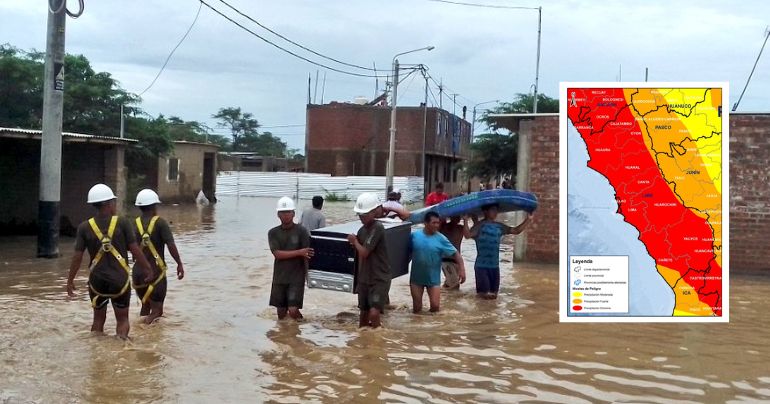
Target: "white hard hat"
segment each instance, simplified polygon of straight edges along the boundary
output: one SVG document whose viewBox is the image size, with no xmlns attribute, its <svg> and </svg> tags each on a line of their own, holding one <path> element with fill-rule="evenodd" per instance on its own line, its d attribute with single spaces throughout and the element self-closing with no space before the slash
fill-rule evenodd
<svg viewBox="0 0 770 404">
<path fill-rule="evenodd" d="M 398 188 L 393 188 L 392 191 L 393 193 L 400 194 L 401 192 L 402 191 Z"/>
<path fill-rule="evenodd" d="M 294 211 L 295 209 L 295 204 L 293 200 L 291 198 L 287 197 L 283 197 L 278 200 L 276 211 L 277 210 L 278 212 L 285 211 Z"/>
<path fill-rule="evenodd" d="M 370 192 L 366 192 L 359 195 L 353 208 L 354 212 L 361 214 L 368 213 L 376 208 L 382 204 L 376 194 Z"/>
<path fill-rule="evenodd" d="M 116 198 L 113 192 L 109 186 L 100 183 L 95 185 L 89 190 L 87 203 L 92 204 L 111 200 Z"/>
<path fill-rule="evenodd" d="M 143 189 L 137 194 L 135 204 L 137 206 L 148 206 L 161 203 L 158 194 L 154 191 L 150 189 Z"/>
</svg>

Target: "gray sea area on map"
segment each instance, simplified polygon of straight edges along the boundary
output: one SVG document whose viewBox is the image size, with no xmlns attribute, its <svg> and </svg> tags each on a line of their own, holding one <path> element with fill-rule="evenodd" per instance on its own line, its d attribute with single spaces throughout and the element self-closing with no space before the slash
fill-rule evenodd
<svg viewBox="0 0 770 404">
<path fill-rule="evenodd" d="M 655 263 L 640 240 L 638 231 L 618 214 L 614 190 L 606 178 L 587 166 L 589 156 L 584 142 L 570 121 L 568 125 L 568 255 L 629 255 L 629 313 L 613 315 L 632 316 L 671 316 L 675 302 L 673 291 L 655 268 Z"/>
</svg>

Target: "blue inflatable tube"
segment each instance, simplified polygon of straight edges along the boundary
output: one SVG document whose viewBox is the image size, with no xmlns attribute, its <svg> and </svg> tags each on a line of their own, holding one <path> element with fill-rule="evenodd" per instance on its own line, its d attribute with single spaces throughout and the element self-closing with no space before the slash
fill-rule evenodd
<svg viewBox="0 0 770 404">
<path fill-rule="evenodd" d="M 441 203 L 428 207 L 412 211 L 408 220 L 414 223 L 419 223 L 423 221 L 425 214 L 432 211 L 437 213 L 440 217 L 461 216 L 466 214 L 473 215 L 482 215 L 482 206 L 493 204 L 498 205 L 498 212 L 507 212 L 523 210 L 530 213 L 536 210 L 538 205 L 537 197 L 534 194 L 530 193 L 507 189 L 497 189 L 493 190 L 475 192 L 465 195 L 447 200 Z"/>
</svg>

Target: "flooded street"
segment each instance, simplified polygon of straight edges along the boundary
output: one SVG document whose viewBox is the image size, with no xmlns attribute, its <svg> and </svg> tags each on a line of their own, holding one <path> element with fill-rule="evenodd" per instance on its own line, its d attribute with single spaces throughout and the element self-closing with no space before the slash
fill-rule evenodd
<svg viewBox="0 0 770 404">
<path fill-rule="evenodd" d="M 139 301 L 132 295 L 132 345 L 108 336 L 90 336 L 91 313 L 86 286 L 87 269 L 82 268 L 77 279 L 78 298 L 68 299 L 64 288 L 74 240 L 62 238 L 60 260 L 34 260 L 35 238 L 0 238 L 0 403 L 118 402 L 410 402 L 709 402 L 770 401 L 770 321 L 770 278 L 732 275 L 730 324 L 558 324 L 557 267 L 526 264 L 504 264 L 499 301 L 477 301 L 471 267 L 475 249 L 472 242 L 464 241 L 463 254 L 468 262 L 469 279 L 460 292 L 442 292 L 442 312 L 437 315 L 412 315 L 407 276 L 394 280 L 390 299 L 397 309 L 386 313 L 383 330 L 358 330 L 355 295 L 319 290 L 306 290 L 303 322 L 277 321 L 274 310 L 268 306 L 273 259 L 267 244 L 267 230 L 279 223 L 274 211 L 275 198 L 225 198 L 213 207 L 163 206 L 159 213 L 171 222 L 187 274 L 184 280 L 170 279 L 164 319 L 150 327 L 138 323 Z M 354 220 L 350 202 L 326 204 L 324 211 L 332 224 Z M 114 335 L 114 317 L 109 309 L 106 331 Z M 510 246 L 503 256 L 510 260 Z"/>
</svg>

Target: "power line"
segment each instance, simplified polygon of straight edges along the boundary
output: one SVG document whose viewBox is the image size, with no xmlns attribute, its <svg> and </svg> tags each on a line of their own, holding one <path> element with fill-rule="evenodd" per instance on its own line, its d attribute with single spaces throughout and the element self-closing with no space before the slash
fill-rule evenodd
<svg viewBox="0 0 770 404">
<path fill-rule="evenodd" d="M 153 86 L 164 70 L 174 53 L 179 47 L 187 37 L 196 23 L 200 14 L 203 5 L 199 5 L 199 8 L 193 21 L 182 38 L 172 50 L 169 54 L 161 68 L 155 77 L 149 85 L 140 93 L 137 95 L 140 97 L 145 93 Z"/>
<path fill-rule="evenodd" d="M 242 29 L 270 45 L 297 58 L 317 66 L 336 72 L 353 76 L 369 78 L 383 78 L 387 76 L 382 76 L 356 73 L 345 71 L 316 62 L 291 51 L 280 46 L 263 37 L 229 17 L 207 3 L 203 0 L 198 0 L 208 8 L 221 16 Z"/>
<path fill-rule="evenodd" d="M 264 25 L 250 16 L 242 12 L 238 9 L 223 0 L 218 0 L 237 13 L 253 22 L 262 28 L 284 40 L 298 47 L 325 59 L 347 66 L 369 71 L 376 71 L 372 68 L 366 67 L 342 61 L 325 55 L 315 51 L 300 44 L 286 37 Z"/>
<path fill-rule="evenodd" d="M 403 98 L 407 92 L 408 92 L 411 85 L 414 81 L 415 77 L 418 77 L 415 75 L 413 75 L 411 80 L 410 81 L 407 85 L 406 88 L 399 96 Z M 410 72 L 407 76 L 407 77 L 416 71 L 416 70 L 412 72 Z"/>
<path fill-rule="evenodd" d="M 304 127 L 307 125 L 303 124 L 287 124 L 283 125 L 274 125 L 264 126 L 260 126 L 260 128 L 280 128 L 299 127 Z"/>
<path fill-rule="evenodd" d="M 446 86 L 446 85 L 438 83 L 432 76 L 428 74 L 428 77 L 437 87 L 442 88 L 445 90 L 452 91 L 450 92 L 457 93 Z M 448 98 L 455 106 L 461 107 L 464 105 L 459 104 L 452 98 Z M 464 97 L 460 97 L 472 102 L 473 104 L 473 101 Z M 439 96 L 443 97 L 443 91 Z M 459 93 L 456 94 L 460 95 Z"/>
<path fill-rule="evenodd" d="M 439 103 L 437 100 L 437 99 L 430 86 L 428 86 L 428 90 L 432 98 L 433 102 L 433 106 L 436 107 L 440 104 Z"/>
<path fill-rule="evenodd" d="M 466 6 L 483 8 L 506 9 L 519 9 L 536 10 L 539 8 L 534 7 L 512 6 L 492 5 L 486 4 L 470 3 L 454 1 L 444 0 L 429 0 L 427 1 L 445 3 L 449 4 Z"/>
<path fill-rule="evenodd" d="M 767 42 L 770 37 L 770 28 L 767 28 L 765 35 L 765 39 L 755 62 L 745 85 L 737 101 L 733 106 L 732 111 L 736 111 L 739 104 L 743 97 L 746 90 L 755 70 L 758 63 L 760 59 L 765 46 Z"/>
</svg>

